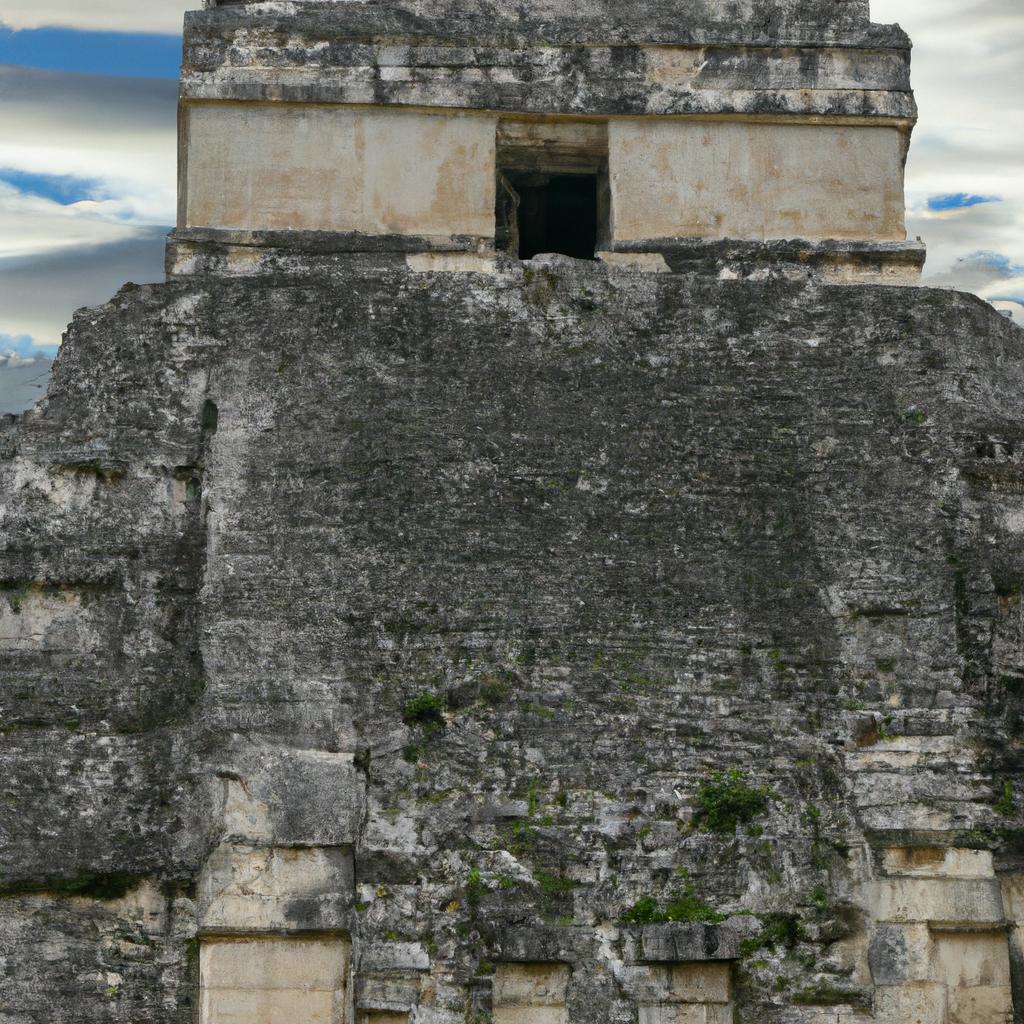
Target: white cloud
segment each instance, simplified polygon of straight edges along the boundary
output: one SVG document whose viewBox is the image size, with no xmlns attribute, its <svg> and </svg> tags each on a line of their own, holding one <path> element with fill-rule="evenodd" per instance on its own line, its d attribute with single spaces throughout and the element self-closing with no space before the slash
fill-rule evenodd
<svg viewBox="0 0 1024 1024">
<path fill-rule="evenodd" d="M 987 278 L 974 254 L 982 251 L 1001 255 L 1010 265 L 1024 266 L 1024 93 L 1024 4 L 1017 0 L 871 0 L 874 21 L 901 23 L 914 41 L 912 80 L 921 113 L 907 168 L 908 234 L 922 237 L 930 249 L 925 275 L 929 283 L 954 285 L 989 297 L 1023 291 L 1020 279 Z M 1001 197 L 1000 203 L 975 206 L 952 214 L 936 213 L 926 207 L 929 197 L 960 192 Z"/>
<path fill-rule="evenodd" d="M 201 7 L 201 0 L 103 0 L 4 0 L 0 22 L 13 29 L 27 29 L 56 26 L 80 29 L 132 32 L 177 33 L 181 31 L 184 10 Z"/>
<path fill-rule="evenodd" d="M 76 213 L 87 218 L 125 219 L 148 223 L 172 223 L 176 207 L 176 83 L 169 81 L 114 78 L 0 66 L 0 170 L 14 170 L 30 174 L 69 175 L 98 182 L 97 206 L 81 206 Z M 0 235 L 10 241 L 9 228 Z M 30 246 L 31 235 L 21 240 Z"/>
<path fill-rule="evenodd" d="M 145 283 L 163 280 L 164 228 L 133 227 L 130 237 L 107 244 L 60 249 L 24 258 L 0 260 L 0 352 L 13 349 L 23 356 L 35 355 L 34 346 L 56 346 L 75 309 L 108 301 L 125 282 Z"/>
<path fill-rule="evenodd" d="M 107 300 L 125 280 L 148 281 L 160 278 L 164 232 L 176 216 L 176 83 L 64 73 L 0 66 L 0 174 L 73 176 L 87 181 L 89 198 L 67 205 L 33 193 L 18 176 L 11 185 L 0 180 L 0 337 L 28 335 L 39 344 L 56 345 L 75 308 Z"/>
<path fill-rule="evenodd" d="M 0 259 L 41 254 L 60 249 L 75 249 L 123 240 L 134 236 L 137 232 L 133 225 L 105 217 L 96 204 L 82 203 L 64 206 L 45 198 L 23 194 L 0 181 Z"/>
</svg>

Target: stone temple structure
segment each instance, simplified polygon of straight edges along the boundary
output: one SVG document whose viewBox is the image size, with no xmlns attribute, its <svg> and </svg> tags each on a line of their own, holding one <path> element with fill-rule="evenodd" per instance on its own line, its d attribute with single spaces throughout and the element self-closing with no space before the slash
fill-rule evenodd
<svg viewBox="0 0 1024 1024">
<path fill-rule="evenodd" d="M 168 283 L 125 287 L 107 305 L 75 314 L 42 405 L 0 424 L 0 1024 L 1022 1024 L 1024 1013 L 1024 333 L 975 297 L 913 287 L 924 251 L 904 238 L 902 170 L 914 117 L 907 39 L 898 28 L 871 24 L 865 0 L 550 0 L 513 6 L 467 0 L 280 0 L 215 4 L 187 15 L 182 85 L 180 219 L 168 243 Z"/>
</svg>

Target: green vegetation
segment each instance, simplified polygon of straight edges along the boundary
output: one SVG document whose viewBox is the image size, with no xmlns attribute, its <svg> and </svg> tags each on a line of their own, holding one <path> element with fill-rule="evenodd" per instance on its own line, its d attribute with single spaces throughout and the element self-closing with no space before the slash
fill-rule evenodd
<svg viewBox="0 0 1024 1024">
<path fill-rule="evenodd" d="M 509 676 L 504 676 L 497 674 L 487 674 L 480 678 L 480 698 L 489 705 L 496 706 L 504 702 L 511 694 L 513 688 Z"/>
<path fill-rule="evenodd" d="M 757 935 L 740 943 L 739 952 L 742 957 L 747 957 L 760 950 L 767 949 L 774 951 L 779 948 L 792 949 L 806 937 L 805 929 L 799 917 L 794 914 L 773 912 L 759 916 L 763 927 Z"/>
<path fill-rule="evenodd" d="M 695 894 L 692 884 L 687 883 L 682 892 L 671 896 L 662 906 L 654 896 L 644 896 L 622 915 L 622 923 L 639 925 L 669 922 L 691 922 L 718 923 L 725 920 L 726 916 L 716 911 Z"/>
<path fill-rule="evenodd" d="M 995 810 L 1001 815 L 1007 817 L 1014 815 L 1016 810 L 1012 785 L 1009 780 L 1004 780 L 1002 786 L 1002 794 L 994 806 Z"/>
<path fill-rule="evenodd" d="M 11 612 L 16 615 L 20 614 L 25 601 L 31 589 L 31 584 L 25 583 L 4 582 L 0 584 L 0 593 L 4 594 Z"/>
<path fill-rule="evenodd" d="M 554 718 L 557 712 L 543 705 L 532 703 L 528 703 L 522 706 L 527 713 L 534 714 L 542 718 L 549 719 Z"/>
<path fill-rule="evenodd" d="M 695 821 L 697 826 L 709 831 L 724 834 L 733 834 L 739 824 L 746 824 L 767 811 L 768 801 L 773 794 L 768 787 L 753 787 L 747 783 L 745 773 L 735 768 L 726 772 L 716 772 L 698 788 L 697 797 L 699 808 Z"/>
<path fill-rule="evenodd" d="M 469 872 L 465 888 L 465 896 L 467 905 L 471 911 L 476 911 L 486 890 L 480 871 L 477 867 L 473 867 Z"/>
<path fill-rule="evenodd" d="M 411 728 L 417 727 L 428 733 L 443 731 L 445 727 L 444 712 L 446 708 L 446 700 L 429 691 L 425 691 L 410 699 L 404 704 L 402 717 L 405 724 Z"/>
<path fill-rule="evenodd" d="M 407 745 L 402 752 L 403 759 L 412 765 L 423 759 L 425 751 L 425 743 L 430 737 L 444 733 L 446 726 L 444 715 L 447 705 L 446 699 L 428 691 L 423 691 L 418 695 L 407 700 L 403 707 L 402 718 L 405 724 L 419 733 L 419 739 Z"/>
<path fill-rule="evenodd" d="M 819 884 L 813 890 L 811 894 L 811 902 L 815 909 L 820 913 L 824 913 L 828 911 L 829 907 L 828 893 L 824 886 Z"/>
<path fill-rule="evenodd" d="M 420 744 L 407 744 L 402 751 L 402 757 L 407 763 L 414 764 L 421 760 L 424 753 L 424 747 Z"/>
<path fill-rule="evenodd" d="M 858 989 L 841 988 L 826 982 L 821 982 L 796 992 L 789 998 L 793 1005 L 816 1006 L 829 1006 L 848 1005 L 865 1009 L 870 1007 L 870 997 L 865 991 Z"/>
<path fill-rule="evenodd" d="M 527 794 L 528 814 L 531 818 L 535 815 L 540 805 L 540 801 L 538 793 L 539 787 L 539 780 L 533 779 L 528 786 Z"/>
<path fill-rule="evenodd" d="M 548 897 L 556 897 L 565 895 L 575 889 L 578 883 L 574 880 L 539 869 L 535 869 L 533 873 L 535 879 L 538 883 L 543 894 Z"/>
</svg>

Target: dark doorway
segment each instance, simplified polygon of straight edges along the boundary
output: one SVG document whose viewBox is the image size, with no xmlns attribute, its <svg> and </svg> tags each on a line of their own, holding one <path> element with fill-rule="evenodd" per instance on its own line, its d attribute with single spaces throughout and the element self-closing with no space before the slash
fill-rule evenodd
<svg viewBox="0 0 1024 1024">
<path fill-rule="evenodd" d="M 557 253 L 581 259 L 594 259 L 598 241 L 598 179 L 596 175 L 568 174 L 551 175 L 528 173 L 507 175 L 506 180 L 516 199 L 514 211 L 519 259 L 529 259 L 540 253 Z"/>
</svg>

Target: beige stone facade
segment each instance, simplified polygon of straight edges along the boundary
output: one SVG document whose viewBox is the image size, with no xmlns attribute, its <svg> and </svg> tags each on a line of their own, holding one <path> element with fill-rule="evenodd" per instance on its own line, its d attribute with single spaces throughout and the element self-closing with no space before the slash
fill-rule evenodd
<svg viewBox="0 0 1024 1024">
<path fill-rule="evenodd" d="M 675 238 L 766 240 L 788 238 L 904 241 L 903 165 L 906 139 L 895 127 L 693 120 L 683 119 L 618 119 L 609 125 L 609 157 L 613 215 L 612 241 Z"/>
<path fill-rule="evenodd" d="M 494 120 L 489 117 L 429 114 L 408 111 L 293 104 L 210 104 L 187 107 L 184 117 L 187 140 L 184 203 L 185 226 L 245 231 L 269 230 L 355 232 L 369 235 L 484 236 L 494 231 Z"/>
<path fill-rule="evenodd" d="M 604 238 L 611 243 L 672 238 L 762 240 L 778 239 L 904 241 L 903 181 L 906 135 L 899 127 L 848 123 L 818 124 L 720 119 L 628 118 L 597 122 L 552 118 L 545 122 L 514 121 L 486 114 L 295 104 L 201 103 L 185 107 L 184 227 L 234 231 L 336 232 L 435 239 L 468 235 L 485 247 L 495 246 L 495 176 L 519 157 L 551 172 L 588 159 L 606 162 L 611 195 Z"/>
</svg>

